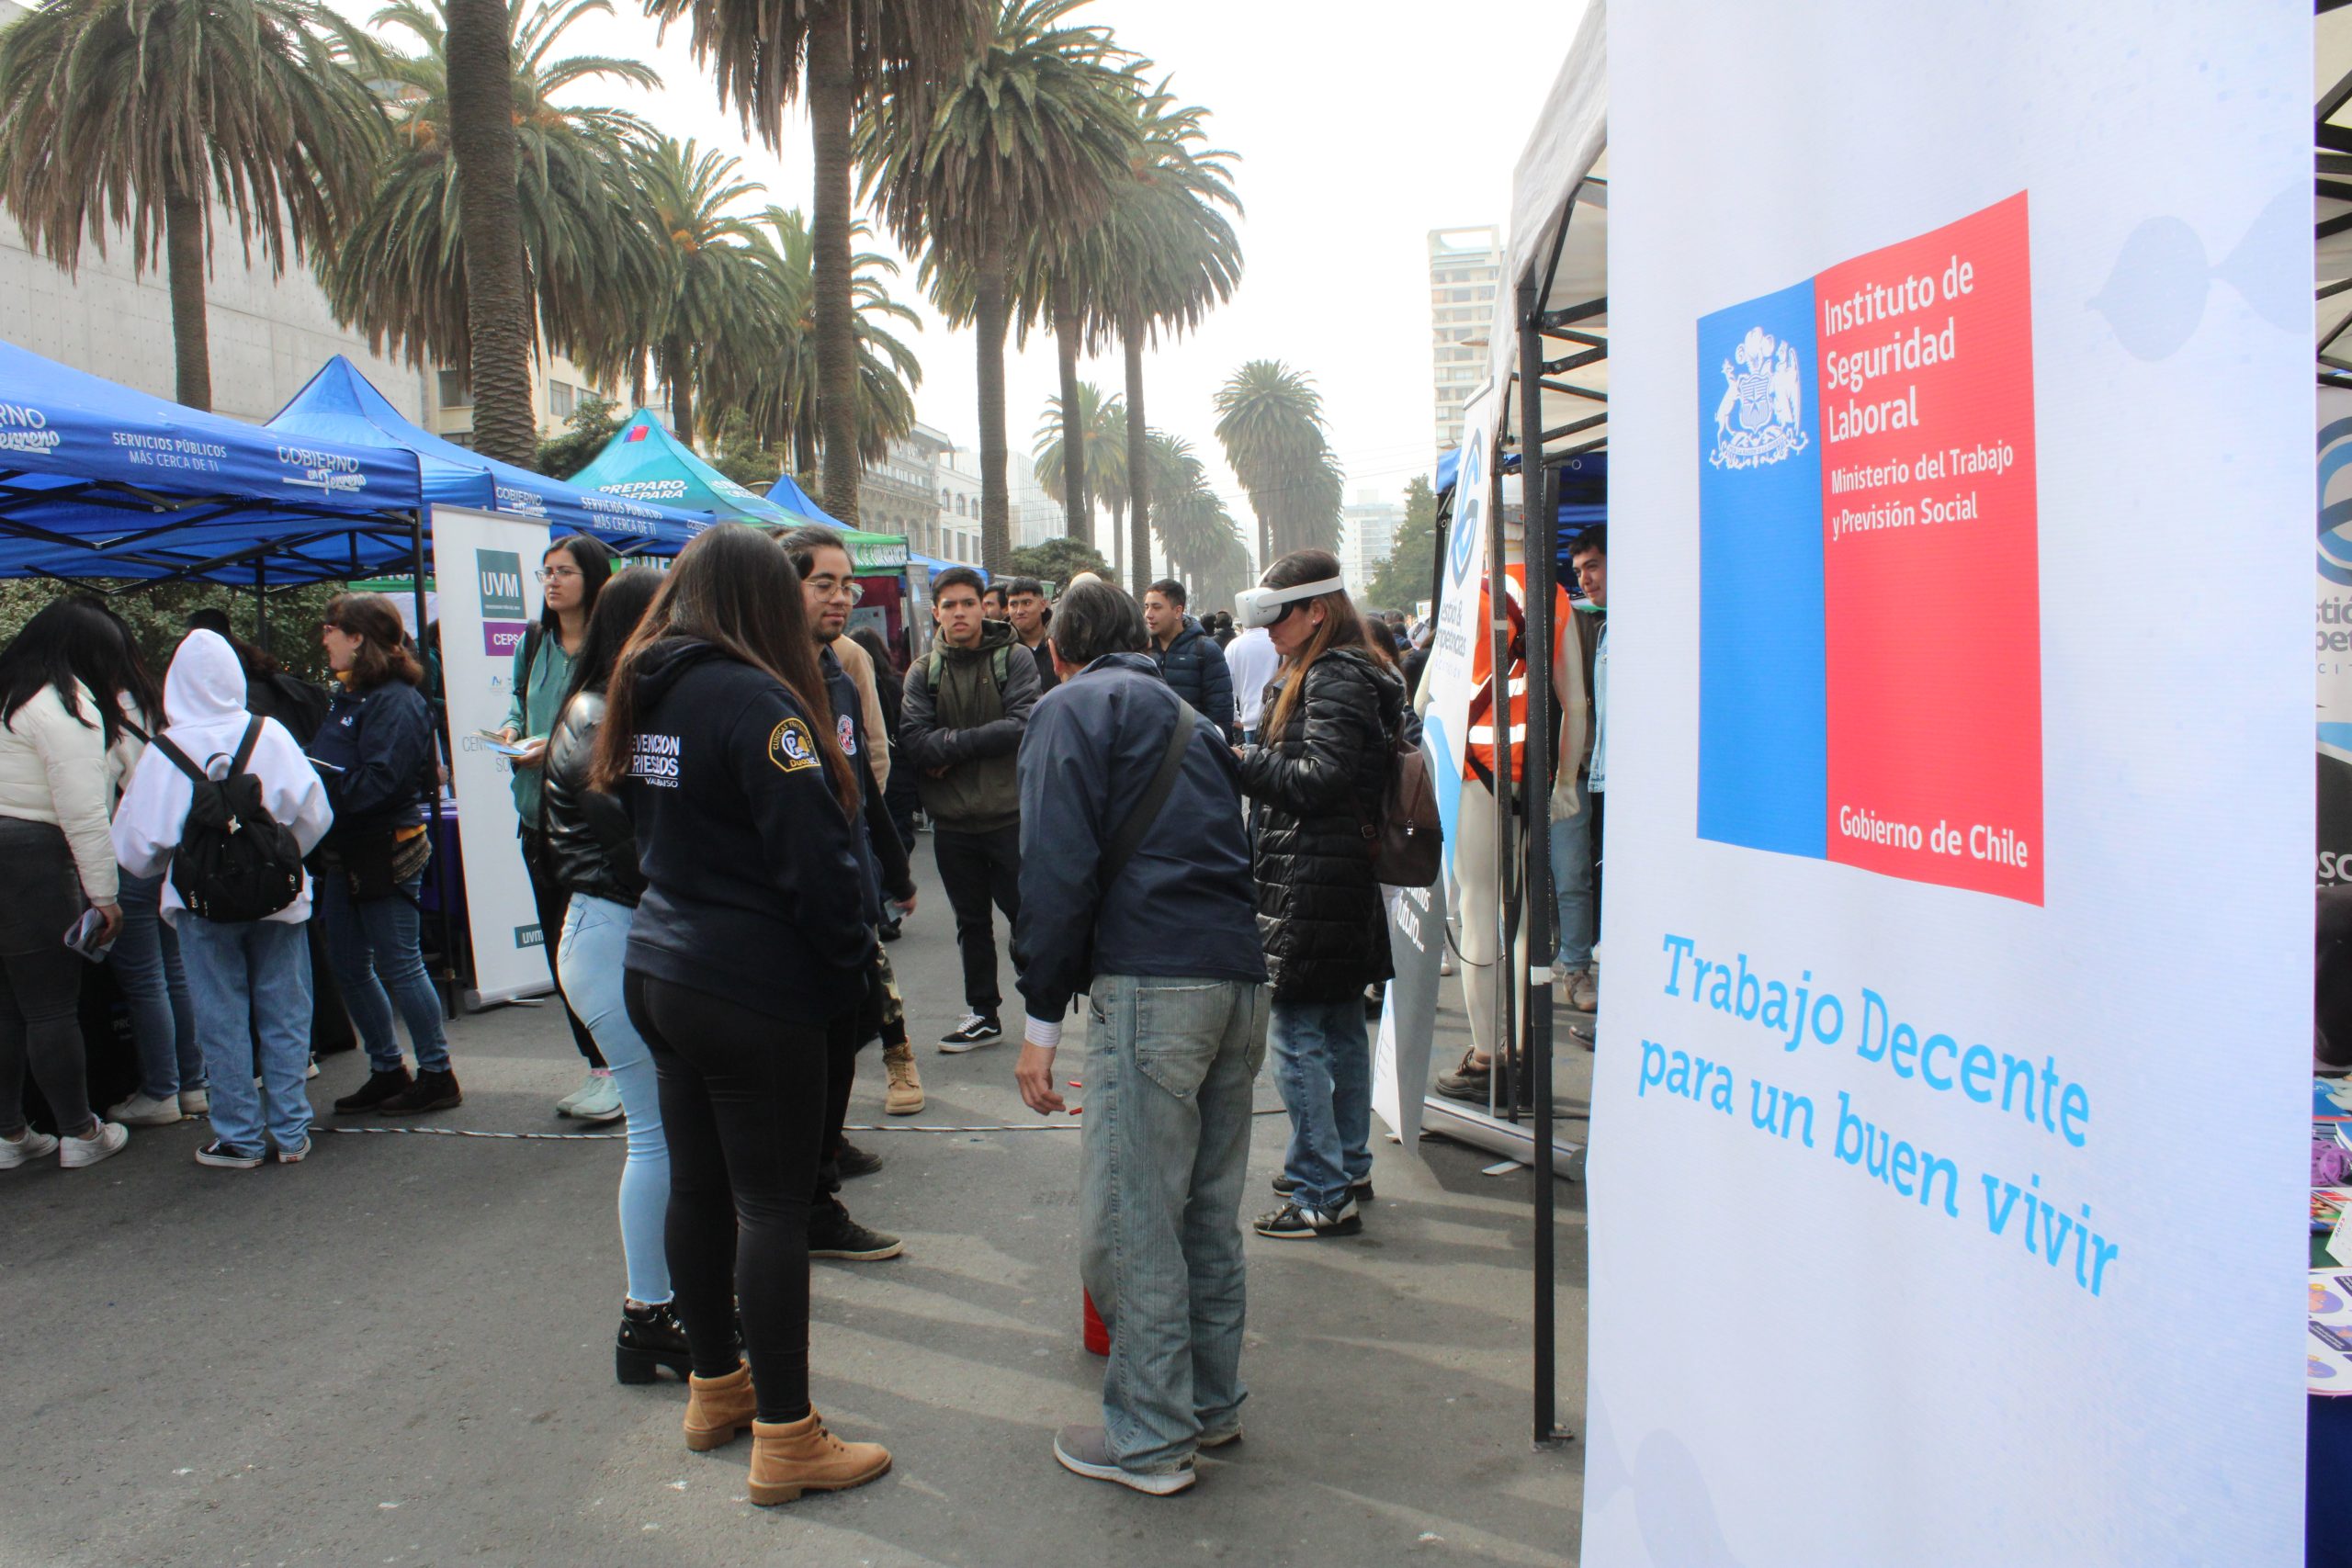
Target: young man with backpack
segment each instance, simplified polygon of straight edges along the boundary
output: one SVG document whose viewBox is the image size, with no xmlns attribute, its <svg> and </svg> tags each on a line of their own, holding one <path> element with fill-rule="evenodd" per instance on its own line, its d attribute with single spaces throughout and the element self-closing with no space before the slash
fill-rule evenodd
<svg viewBox="0 0 2352 1568">
<path fill-rule="evenodd" d="M 309 1154 L 311 1113 L 305 1081 L 309 1063 L 311 979 L 305 926 L 310 915 L 310 883 L 301 861 L 325 833 L 333 816 L 322 781 L 287 728 L 245 708 L 245 672 L 231 644 L 211 631 L 191 631 L 172 661 L 165 682 L 165 728 L 143 754 L 114 818 L 112 835 L 118 862 L 141 876 L 171 871 L 162 889 L 162 912 L 181 941 L 199 1045 L 207 1061 L 213 1141 L 197 1152 L 197 1163 L 223 1168 L 254 1168 L 273 1144 L 280 1164 L 298 1163 Z M 254 1094 L 251 1067 L 257 1037 L 263 1092 Z"/>
<path fill-rule="evenodd" d="M 1041 684 L 1035 658 L 1016 643 L 1010 624 L 983 619 L 979 574 L 961 566 L 942 571 L 932 580 L 933 613 L 939 635 L 931 652 L 906 672 L 900 738 L 904 764 L 918 770 L 921 797 L 934 824 L 933 841 L 940 874 L 955 915 L 969 1015 L 941 1042 L 949 1054 L 968 1051 L 1001 1039 L 1001 998 L 990 905 L 1003 912 L 1011 928 L 1019 920 L 1020 807 L 1017 753 Z M 1024 967 L 1024 952 L 1015 932 L 1012 953 L 1016 973 Z"/>
</svg>

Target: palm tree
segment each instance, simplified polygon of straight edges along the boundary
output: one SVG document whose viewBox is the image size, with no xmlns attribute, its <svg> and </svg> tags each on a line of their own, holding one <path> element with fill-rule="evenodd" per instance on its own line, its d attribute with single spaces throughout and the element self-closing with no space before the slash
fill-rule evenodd
<svg viewBox="0 0 2352 1568">
<path fill-rule="evenodd" d="M 1319 394 L 1307 378 L 1279 361 L 1255 360 L 1244 364 L 1216 395 L 1215 403 L 1219 418 L 1214 430 L 1230 466 L 1248 495 L 1258 521 L 1261 566 L 1271 563 L 1276 555 L 1276 521 L 1289 503 L 1286 487 L 1304 481 L 1311 469 L 1321 466 L 1327 451 Z"/>
<path fill-rule="evenodd" d="M 816 473 L 823 417 L 814 308 L 813 233 L 800 210 L 770 205 L 764 211 L 772 283 L 786 313 L 781 335 L 760 344 L 752 380 L 741 405 L 764 440 L 790 444 L 799 471 Z M 857 453 L 862 465 L 884 457 L 889 441 L 911 430 L 915 416 L 913 389 L 921 384 L 922 368 L 910 346 L 889 329 L 896 322 L 921 328 L 918 313 L 889 295 L 887 279 L 898 274 L 898 263 L 878 253 L 857 251 L 852 256 L 853 321 L 857 345 Z M 853 226 L 853 235 L 863 238 L 869 231 L 861 223 Z"/>
<path fill-rule="evenodd" d="M 866 116 L 857 129 L 857 159 L 886 222 L 908 246 L 927 245 L 925 263 L 944 311 L 967 289 L 978 345 L 983 565 L 1001 571 L 1011 549 L 1003 355 L 1012 319 L 1013 270 L 1036 234 L 1080 230 L 1102 211 L 1138 149 L 1133 113 L 1121 100 L 1123 54 L 1102 28 L 1065 26 L 1065 18 L 1082 0 L 1005 0 L 980 52 L 936 88 L 936 110 L 927 118 L 902 112 Z"/>
<path fill-rule="evenodd" d="M 1047 399 L 1034 438 L 1033 465 L 1039 485 L 1050 498 L 1065 504 L 1069 537 L 1092 545 L 1092 500 L 1086 494 L 1087 476 L 1100 468 L 1112 416 L 1120 416 L 1118 440 L 1124 446 L 1123 405 L 1115 393 L 1106 400 L 1096 385 L 1074 381 L 1070 394 Z M 1123 448 L 1119 466 L 1124 473 L 1125 456 Z"/>
<path fill-rule="evenodd" d="M 689 17 L 695 57 L 715 69 L 721 102 L 734 107 L 772 149 L 780 142 L 785 102 L 804 96 L 811 120 L 815 158 L 812 280 L 825 448 L 823 477 L 825 509 L 847 525 L 857 520 L 862 367 L 854 299 L 851 179 L 853 124 L 859 104 L 888 105 L 889 115 L 927 122 L 930 85 L 951 77 L 986 29 L 991 0 L 646 0 L 647 13 L 665 22 Z"/>
<path fill-rule="evenodd" d="M 1195 146 L 1205 139 L 1205 110 L 1175 103 L 1164 81 L 1157 90 L 1127 98 L 1144 150 L 1131 180 L 1119 186 L 1106 219 L 1077 244 L 1088 260 L 1084 272 L 1117 331 L 1125 360 L 1130 480 L 1128 517 L 1131 589 L 1140 597 L 1149 576 L 1151 468 L 1144 450 L 1147 430 L 1142 367 L 1146 339 L 1190 328 L 1238 285 L 1241 265 L 1238 238 L 1219 205 L 1239 210 L 1227 165 L 1234 153 Z"/>
<path fill-rule="evenodd" d="M 797 318 L 797 301 L 782 293 L 767 231 L 754 220 L 729 209 L 764 187 L 739 176 L 740 161 L 718 151 L 662 136 L 632 151 L 628 161 L 635 203 L 657 256 L 651 288 L 622 311 L 612 312 L 585 356 L 585 368 L 607 379 L 647 358 L 670 393 L 672 423 L 690 444 L 698 434 L 714 434 L 729 411 L 745 402 L 770 348 L 785 340 Z"/>
<path fill-rule="evenodd" d="M 659 86 L 659 75 L 633 60 L 555 54 L 566 31 L 584 17 L 611 11 L 606 0 L 541 0 L 513 14 L 513 117 L 524 150 L 515 182 L 522 227 L 526 313 L 551 346 L 589 355 L 616 318 L 614 300 L 647 301 L 659 288 L 661 258 L 644 222 L 628 220 L 638 203 L 628 161 L 654 136 L 647 123 L 622 109 L 555 103 L 554 96 L 586 82 L 610 80 L 642 87 Z M 376 351 L 401 350 L 413 364 L 469 365 L 472 354 L 472 318 L 457 165 L 452 158 L 448 45 L 442 0 L 407 0 L 376 13 L 374 24 L 408 33 L 419 51 L 382 62 L 395 122 L 390 151 L 361 213 L 321 273 L 338 320 L 365 331 Z"/>
<path fill-rule="evenodd" d="M 103 255 L 110 227 L 126 229 L 135 267 L 142 273 L 162 256 L 171 297 L 177 400 L 203 410 L 212 407 L 205 288 L 215 210 L 232 214 L 242 241 L 282 273 L 289 249 L 297 258 L 327 248 L 367 183 L 384 123 L 376 101 L 345 61 L 372 57 L 372 47 L 329 9 L 310 0 L 208 0 L 202 5 L 134 0 L 51 0 L 0 35 L 0 198 L 17 218 L 28 245 L 73 271 L 85 238 Z"/>
<path fill-rule="evenodd" d="M 493 457 L 526 466 L 536 455 L 537 433 L 531 405 L 529 366 L 535 345 L 529 288 L 526 284 L 519 195 L 520 140 L 513 114 L 512 11 L 505 0 L 445 0 L 450 152 L 454 164 L 471 341 L 469 378 L 474 399 L 472 438 L 476 448 Z"/>
</svg>

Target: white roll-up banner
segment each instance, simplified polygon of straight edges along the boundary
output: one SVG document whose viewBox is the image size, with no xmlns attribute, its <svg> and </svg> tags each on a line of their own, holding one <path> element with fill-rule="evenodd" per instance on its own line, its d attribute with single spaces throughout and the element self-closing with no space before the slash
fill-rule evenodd
<svg viewBox="0 0 2352 1568">
<path fill-rule="evenodd" d="M 1590 1565 L 2290 1564 L 2302 1560 L 2307 1144 L 2312 985 L 2311 560 L 2313 16 L 2307 3 L 2183 6 L 2140 0 L 1985 0 L 1961 6 L 1648 0 L 1610 8 L 1608 218 L 1611 449 L 1606 951 L 1589 1167 L 1591 1303 L 1582 1560 Z"/>
<path fill-rule="evenodd" d="M 475 984 L 468 1002 L 479 1006 L 553 990 L 541 948 L 560 934 L 542 931 L 520 854 L 510 762 L 487 747 L 476 731 L 500 729 L 511 704 L 514 651 L 540 614 L 540 592 L 534 574 L 550 542 L 548 524 L 468 510 L 435 507 L 433 548 L 459 828 Z"/>
</svg>

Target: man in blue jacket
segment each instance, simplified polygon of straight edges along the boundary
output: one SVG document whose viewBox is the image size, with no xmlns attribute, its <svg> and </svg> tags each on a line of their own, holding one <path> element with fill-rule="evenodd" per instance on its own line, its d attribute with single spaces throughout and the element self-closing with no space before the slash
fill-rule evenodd
<svg viewBox="0 0 2352 1568">
<path fill-rule="evenodd" d="M 1244 1262 L 1238 1212 L 1250 1131 L 1252 1084 L 1265 1052 L 1268 1008 L 1235 761 L 1222 728 L 1186 708 L 1159 676 L 1134 600 L 1098 578 L 1075 581 L 1057 604 L 1052 644 L 1062 682 L 1034 707 L 1019 754 L 1022 839 L 1020 947 L 1032 956 L 1019 981 L 1028 1014 L 1017 1078 L 1025 1103 L 1043 1115 L 1067 1109 L 1054 1084 L 1063 1017 L 1079 993 L 1091 991 L 1081 1173 L 1081 1277 L 1112 1333 L 1101 1424 L 1063 1427 L 1054 1443 L 1057 1461 L 1076 1473 L 1163 1495 L 1194 1484 L 1193 1452 L 1241 1436 Z M 1172 774 L 1165 773 L 1179 724 L 1188 736 Z"/>
<path fill-rule="evenodd" d="M 1176 694 L 1218 728 L 1229 744 L 1238 743 L 1232 676 L 1222 650 L 1204 630 L 1199 621 L 1186 613 L 1186 590 L 1180 581 L 1170 578 L 1152 584 L 1144 596 L 1143 612 L 1151 650 L 1161 674 Z"/>
</svg>

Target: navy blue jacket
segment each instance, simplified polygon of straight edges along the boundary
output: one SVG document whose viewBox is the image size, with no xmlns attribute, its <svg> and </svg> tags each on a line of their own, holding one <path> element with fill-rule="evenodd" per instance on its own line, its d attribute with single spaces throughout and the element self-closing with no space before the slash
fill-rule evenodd
<svg viewBox="0 0 2352 1568">
<path fill-rule="evenodd" d="M 1170 647 L 1154 654 L 1160 674 L 1181 697 L 1217 727 L 1228 744 L 1238 742 L 1231 674 L 1222 650 L 1202 628 L 1198 619 L 1187 614 Z"/>
<path fill-rule="evenodd" d="M 866 919 L 871 885 L 821 757 L 814 726 L 831 726 L 831 716 L 807 713 L 780 682 L 699 641 L 674 637 L 650 647 L 639 660 L 630 773 L 623 791 L 633 817 L 645 889 L 630 929 L 626 967 L 765 1013 L 818 1023 L 862 1002 L 875 941 Z"/>
<path fill-rule="evenodd" d="M 435 758 L 435 739 L 429 705 L 419 690 L 395 678 L 361 694 L 335 682 L 325 717 L 305 748 L 324 784 L 335 818 L 322 843 L 332 846 L 358 841 L 424 820 L 424 795 Z"/>
<path fill-rule="evenodd" d="M 1223 735 L 1199 717 L 1184 766 L 1160 813 L 1114 885 L 1100 886 L 1100 859 L 1158 773 L 1179 708 L 1148 655 L 1108 654 L 1048 693 L 1033 708 L 1019 754 L 1022 837 L 1017 947 L 1031 956 L 1019 983 L 1030 1016 L 1058 1020 L 1098 974 L 1263 982 L 1267 972 L 1254 920 L 1255 891 L 1241 820 L 1237 765 Z"/>
</svg>

